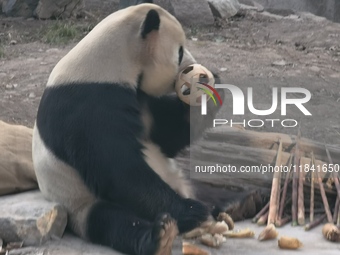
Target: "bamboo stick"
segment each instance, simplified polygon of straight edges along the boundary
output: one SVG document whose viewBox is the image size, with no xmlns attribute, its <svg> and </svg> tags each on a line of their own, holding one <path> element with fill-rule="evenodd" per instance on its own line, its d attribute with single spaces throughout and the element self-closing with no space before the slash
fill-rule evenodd
<svg viewBox="0 0 340 255">
<path fill-rule="evenodd" d="M 288 184 L 290 183 L 291 179 L 291 175 L 292 171 L 291 170 L 291 166 L 293 155 L 292 153 L 291 155 L 288 164 L 289 168 L 289 172 L 286 175 L 286 176 L 283 188 L 282 195 L 280 203 L 278 216 L 277 220 L 278 222 L 281 221 L 283 214 L 287 192 Z"/>
<path fill-rule="evenodd" d="M 281 227 L 288 223 L 290 220 L 291 222 L 291 217 L 289 216 L 286 217 L 281 219 L 275 223 L 276 228 L 277 227 Z"/>
<path fill-rule="evenodd" d="M 337 172 L 333 171 L 333 174 L 334 182 L 337 192 L 338 199 L 340 199 L 340 188 L 339 177 Z M 325 145 L 325 147 L 329 163 L 329 164 L 333 165 L 333 161 L 332 159 L 327 145 Z"/>
<path fill-rule="evenodd" d="M 313 169 L 311 173 L 311 187 L 310 204 L 310 222 L 313 222 L 314 220 L 314 195 L 315 197 L 314 192 L 314 173 L 316 165 L 315 167 L 314 163 L 313 160 L 312 160 L 310 165 L 314 168 Z M 314 157 L 313 152 L 312 153 L 312 158 Z"/>
<path fill-rule="evenodd" d="M 324 214 L 323 215 L 315 220 L 316 221 L 311 222 L 305 226 L 305 231 L 311 230 L 313 228 L 317 226 L 322 223 L 322 222 L 327 216 L 328 215 Z"/>
<path fill-rule="evenodd" d="M 273 176 L 271 193 L 270 200 L 269 212 L 268 217 L 267 224 L 274 224 L 276 219 L 276 217 L 278 210 L 278 203 L 279 205 L 278 197 L 279 199 L 278 193 L 280 193 L 280 185 L 279 187 L 280 181 L 279 183 L 280 175 L 280 171 L 275 171 Z M 279 143 L 279 147 L 277 151 L 277 156 L 275 166 L 277 166 L 281 165 L 281 159 L 282 145 L 282 141 L 280 138 Z"/>
<path fill-rule="evenodd" d="M 265 214 L 267 211 L 269 207 L 270 203 L 269 201 L 261 210 L 262 211 L 258 212 L 258 214 L 254 217 L 252 221 L 253 223 L 257 223 L 261 216 Z"/>
<path fill-rule="evenodd" d="M 293 177 L 292 183 L 293 181 L 292 190 L 292 226 L 296 226 L 297 224 L 297 218 L 298 214 L 297 210 L 298 202 L 298 182 L 300 166 L 300 156 L 299 145 L 301 137 L 301 133 L 299 128 L 298 133 L 296 140 L 294 162 L 295 167 Z"/>
<path fill-rule="evenodd" d="M 304 198 L 304 177 L 304 171 L 302 170 L 300 170 L 299 175 L 298 193 L 298 224 L 301 225 L 305 225 L 305 215 Z"/>
<path fill-rule="evenodd" d="M 257 224 L 261 226 L 261 225 L 265 225 L 265 223 L 266 223 L 268 219 L 269 211 L 268 211 L 263 215 L 261 216 L 257 222 Z"/>
<path fill-rule="evenodd" d="M 322 178 L 319 177 L 318 171 L 319 170 L 315 171 L 316 177 L 318 181 L 320 189 L 320 191 L 324 206 L 327 217 L 327 221 L 332 224 L 333 220 L 332 214 L 331 214 L 329 205 L 325 191 L 322 181 Z M 316 158 L 312 157 L 313 164 L 315 164 L 315 159 Z"/>
<path fill-rule="evenodd" d="M 261 210 L 252 220 L 253 223 L 257 223 L 258 221 L 261 217 L 262 216 L 266 214 L 264 213 L 268 213 L 269 206 L 270 204 L 270 200 Z M 285 188 L 281 188 L 280 193 L 282 193 L 284 189 Z M 267 214 L 266 218 L 268 216 Z M 288 183 L 289 185 L 289 182 Z M 286 191 L 287 193 L 287 190 Z M 283 207 L 284 209 L 284 206 Z M 267 218 L 266 219 L 267 221 Z"/>
<path fill-rule="evenodd" d="M 339 212 L 340 201 L 339 197 L 337 197 L 334 209 L 333 220 L 334 224 L 337 224 L 337 219 Z"/>
<path fill-rule="evenodd" d="M 336 224 L 339 229 L 340 227 L 340 206 L 339 206 L 337 219 L 337 223 Z"/>
<path fill-rule="evenodd" d="M 277 193 L 276 204 L 276 209 L 275 216 L 273 224 L 278 220 L 280 205 L 281 189 L 281 183 L 282 173 L 280 170 L 277 175 L 278 181 Z M 278 166 L 282 167 L 282 158 L 281 156 L 279 163 L 278 161 Z M 281 152 L 282 150 L 282 142 L 280 142 L 281 144 Z"/>
</svg>

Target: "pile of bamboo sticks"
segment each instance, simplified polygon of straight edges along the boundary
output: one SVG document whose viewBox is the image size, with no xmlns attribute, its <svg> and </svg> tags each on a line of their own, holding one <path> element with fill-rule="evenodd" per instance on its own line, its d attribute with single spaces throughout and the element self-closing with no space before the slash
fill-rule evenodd
<svg viewBox="0 0 340 255">
<path fill-rule="evenodd" d="M 306 231 L 310 230 L 322 223 L 326 219 L 333 232 L 336 232 L 337 237 L 328 238 L 324 232 L 325 237 L 332 241 L 340 241 L 340 191 L 339 174 L 336 169 L 331 170 L 327 166 L 327 169 L 318 167 L 313 152 L 311 154 L 311 161 L 309 167 L 302 166 L 300 161 L 302 154 L 299 147 L 301 136 L 300 129 L 295 146 L 295 151 L 291 153 L 289 161 L 289 172 L 284 175 L 280 172 L 275 172 L 273 176 L 270 200 L 260 212 L 253 218 L 253 222 L 262 225 L 267 224 L 273 224 L 278 228 L 290 222 L 295 226 L 299 225 L 304 226 Z M 323 207 L 322 214 L 315 218 L 315 192 L 316 185 L 319 186 Z M 336 191 L 337 195 L 336 202 L 330 203 L 324 185 Z M 282 142 L 280 138 L 276 159 L 276 166 L 281 166 Z M 327 146 L 325 144 L 325 149 L 327 154 L 329 166 L 333 166 L 333 161 Z M 305 219 L 307 210 L 304 205 L 309 203 L 309 220 L 307 224 Z M 303 185 L 310 182 L 310 188 L 309 193 Z M 327 183 L 323 184 L 322 172 L 327 179 Z M 291 194 L 291 200 L 287 198 L 287 194 Z M 335 206 L 332 211 L 330 204 Z M 280 183 L 284 178 L 284 184 Z M 318 210 L 316 213 L 321 214 Z"/>
</svg>

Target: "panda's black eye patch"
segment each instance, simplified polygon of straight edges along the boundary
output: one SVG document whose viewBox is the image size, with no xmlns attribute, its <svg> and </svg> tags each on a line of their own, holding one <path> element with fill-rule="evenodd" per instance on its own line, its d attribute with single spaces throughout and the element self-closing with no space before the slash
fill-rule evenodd
<svg viewBox="0 0 340 255">
<path fill-rule="evenodd" d="M 179 49 L 179 65 L 180 65 L 183 59 L 183 57 L 184 51 L 182 45 Z"/>
</svg>

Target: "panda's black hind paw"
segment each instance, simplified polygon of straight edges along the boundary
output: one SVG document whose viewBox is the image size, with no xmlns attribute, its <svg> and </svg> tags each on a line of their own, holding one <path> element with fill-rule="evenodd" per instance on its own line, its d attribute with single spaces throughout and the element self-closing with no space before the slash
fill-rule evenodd
<svg viewBox="0 0 340 255">
<path fill-rule="evenodd" d="M 180 233 L 184 233 L 189 231 L 195 228 L 200 226 L 203 223 L 207 221 L 210 214 L 208 207 L 198 201 L 190 199 L 185 199 L 184 201 L 185 203 L 179 215 L 177 220 L 178 226 Z"/>
<path fill-rule="evenodd" d="M 159 215 L 154 223 L 152 230 L 151 236 L 151 240 L 149 240 L 149 244 L 144 245 L 144 247 L 148 247 L 141 255 L 171 255 L 172 246 L 175 238 L 179 234 L 176 222 L 169 214 L 164 214 Z"/>
</svg>

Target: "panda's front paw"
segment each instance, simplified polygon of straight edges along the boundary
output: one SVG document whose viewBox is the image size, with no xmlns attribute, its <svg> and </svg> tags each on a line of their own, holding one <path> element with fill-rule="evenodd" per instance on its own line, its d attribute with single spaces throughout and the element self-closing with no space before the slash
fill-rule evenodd
<svg viewBox="0 0 340 255">
<path fill-rule="evenodd" d="M 202 223 L 206 222 L 210 214 L 209 211 L 208 207 L 198 201 L 190 199 L 184 199 L 180 214 L 178 215 L 177 222 L 178 228 L 180 233 L 184 233 L 189 231 L 200 226 Z"/>
</svg>

